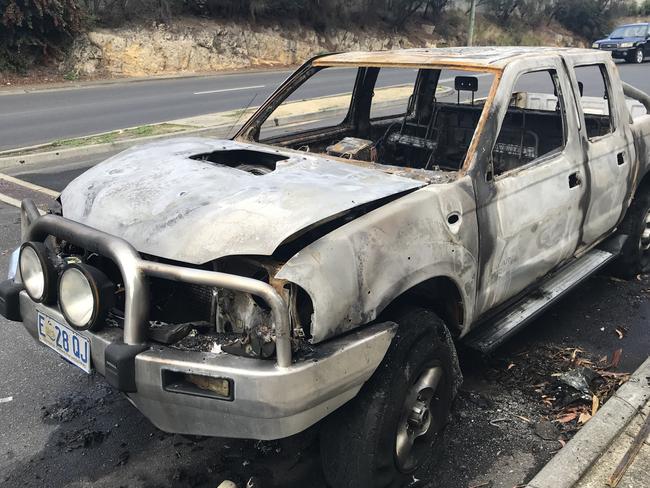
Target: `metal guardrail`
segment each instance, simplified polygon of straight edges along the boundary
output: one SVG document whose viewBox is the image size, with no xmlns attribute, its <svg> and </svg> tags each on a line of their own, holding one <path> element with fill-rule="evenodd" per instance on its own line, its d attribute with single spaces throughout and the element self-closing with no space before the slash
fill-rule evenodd
<svg viewBox="0 0 650 488">
<path fill-rule="evenodd" d="M 125 240 L 79 223 L 51 214 L 41 216 L 33 201 L 27 199 L 22 202 L 21 209 L 22 221 L 21 225 L 23 241 L 43 241 L 49 236 L 55 236 L 113 260 L 120 270 L 125 288 L 124 344 L 137 345 L 145 343 L 149 304 L 149 287 L 145 276 L 150 276 L 197 285 L 211 286 L 239 291 L 256 295 L 265 301 L 271 309 L 275 327 L 277 360 L 277 365 L 282 368 L 291 366 L 292 356 L 290 326 L 288 309 L 283 299 L 271 285 L 255 279 L 224 273 L 184 267 L 143 260 L 135 249 Z"/>
</svg>

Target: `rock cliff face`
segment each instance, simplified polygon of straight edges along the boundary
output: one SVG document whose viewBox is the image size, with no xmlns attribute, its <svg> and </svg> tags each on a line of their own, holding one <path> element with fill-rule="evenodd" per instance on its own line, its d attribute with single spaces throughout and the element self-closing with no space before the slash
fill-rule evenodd
<svg viewBox="0 0 650 488">
<path fill-rule="evenodd" d="M 377 50 L 407 47 L 435 46 L 431 26 L 418 26 L 409 32 L 409 36 L 370 30 L 349 31 L 337 29 L 322 33 L 299 26 L 283 27 L 279 26 L 265 27 L 243 23 L 192 20 L 175 22 L 173 26 L 159 25 L 144 27 L 110 29 L 97 29 L 76 40 L 68 58 L 65 69 L 81 75 L 106 74 L 112 76 L 136 76 L 192 72 L 204 72 L 262 66 L 276 66 L 295 65 L 318 53 L 341 50 Z"/>
</svg>

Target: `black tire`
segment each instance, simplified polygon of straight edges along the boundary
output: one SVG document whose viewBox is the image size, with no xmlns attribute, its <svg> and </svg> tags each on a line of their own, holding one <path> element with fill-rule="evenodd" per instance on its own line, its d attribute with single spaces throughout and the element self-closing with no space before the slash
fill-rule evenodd
<svg viewBox="0 0 650 488">
<path fill-rule="evenodd" d="M 422 309 L 413 309 L 397 317 L 399 329 L 382 363 L 354 400 L 325 419 L 321 431 L 321 455 L 324 472 L 331 488 L 381 488 L 402 486 L 408 474 L 416 469 L 427 456 L 431 456 L 440 443 L 440 434 L 447 423 L 452 403 L 462 379 L 452 338 L 444 323 L 432 312 Z M 430 407 L 431 417 L 431 427 L 416 440 L 413 462 L 407 469 L 401 469 L 397 460 L 396 445 L 398 428 L 405 425 L 406 397 L 413 398 L 414 384 L 421 384 L 423 375 L 429 374 L 432 370 L 437 370 L 439 381 L 434 389 L 428 389 L 432 396 Z"/>
<path fill-rule="evenodd" d="M 647 237 L 650 228 L 647 222 L 650 212 L 650 191 L 641 187 L 637 192 L 629 208 L 623 221 L 619 227 L 618 233 L 629 236 L 621 252 L 621 254 L 614 264 L 612 270 L 615 275 L 627 279 L 633 278 L 641 273 L 646 273 L 650 271 L 650 249 L 648 245 L 647 239 L 642 240 L 645 231 Z"/>
<path fill-rule="evenodd" d="M 644 55 L 643 48 L 636 48 L 626 59 L 627 63 L 640 64 L 644 62 Z"/>
</svg>

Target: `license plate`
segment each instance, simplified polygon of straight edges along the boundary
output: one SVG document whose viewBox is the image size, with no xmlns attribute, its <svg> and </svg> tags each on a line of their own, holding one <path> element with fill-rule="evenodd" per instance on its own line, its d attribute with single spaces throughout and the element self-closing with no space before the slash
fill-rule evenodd
<svg viewBox="0 0 650 488">
<path fill-rule="evenodd" d="M 65 359 L 88 373 L 91 371 L 90 348 L 90 344 L 88 340 L 70 328 L 39 312 L 38 313 L 38 326 L 39 340 L 62 356 Z"/>
</svg>

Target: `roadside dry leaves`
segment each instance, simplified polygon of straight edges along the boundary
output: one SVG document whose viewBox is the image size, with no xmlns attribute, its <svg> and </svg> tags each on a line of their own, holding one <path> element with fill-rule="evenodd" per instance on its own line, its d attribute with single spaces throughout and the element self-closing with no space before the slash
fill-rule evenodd
<svg viewBox="0 0 650 488">
<path fill-rule="evenodd" d="M 580 348 L 549 346 L 515 355 L 502 365 L 502 373 L 506 382 L 516 383 L 521 387 L 526 387 L 523 383 L 528 380 L 528 389 L 542 405 L 544 414 L 538 421 L 537 425 L 549 422 L 556 427 L 558 434 L 557 439 L 562 445 L 596 414 L 603 404 L 612 396 L 619 386 L 628 380 L 629 374 L 616 372 L 623 350 L 618 348 L 608 355 L 596 359 Z M 526 368 L 517 368 L 518 364 L 526 363 Z M 536 423 L 526 419 L 531 425 Z M 528 373 L 520 373 L 524 369 Z"/>
<path fill-rule="evenodd" d="M 577 348 L 557 349 L 554 354 L 560 365 L 564 365 L 568 369 L 561 373 L 552 374 L 554 380 L 543 385 L 539 390 L 543 402 L 551 408 L 551 420 L 562 426 L 564 430 L 576 431 L 593 417 L 599 409 L 614 393 L 619 386 L 628 380 L 630 374 L 613 371 L 618 365 L 622 354 L 622 349 L 614 350 L 610 357 L 602 357 L 596 361 L 589 358 L 583 350 Z M 571 377 L 581 378 L 582 382 L 570 382 L 566 380 Z"/>
</svg>

